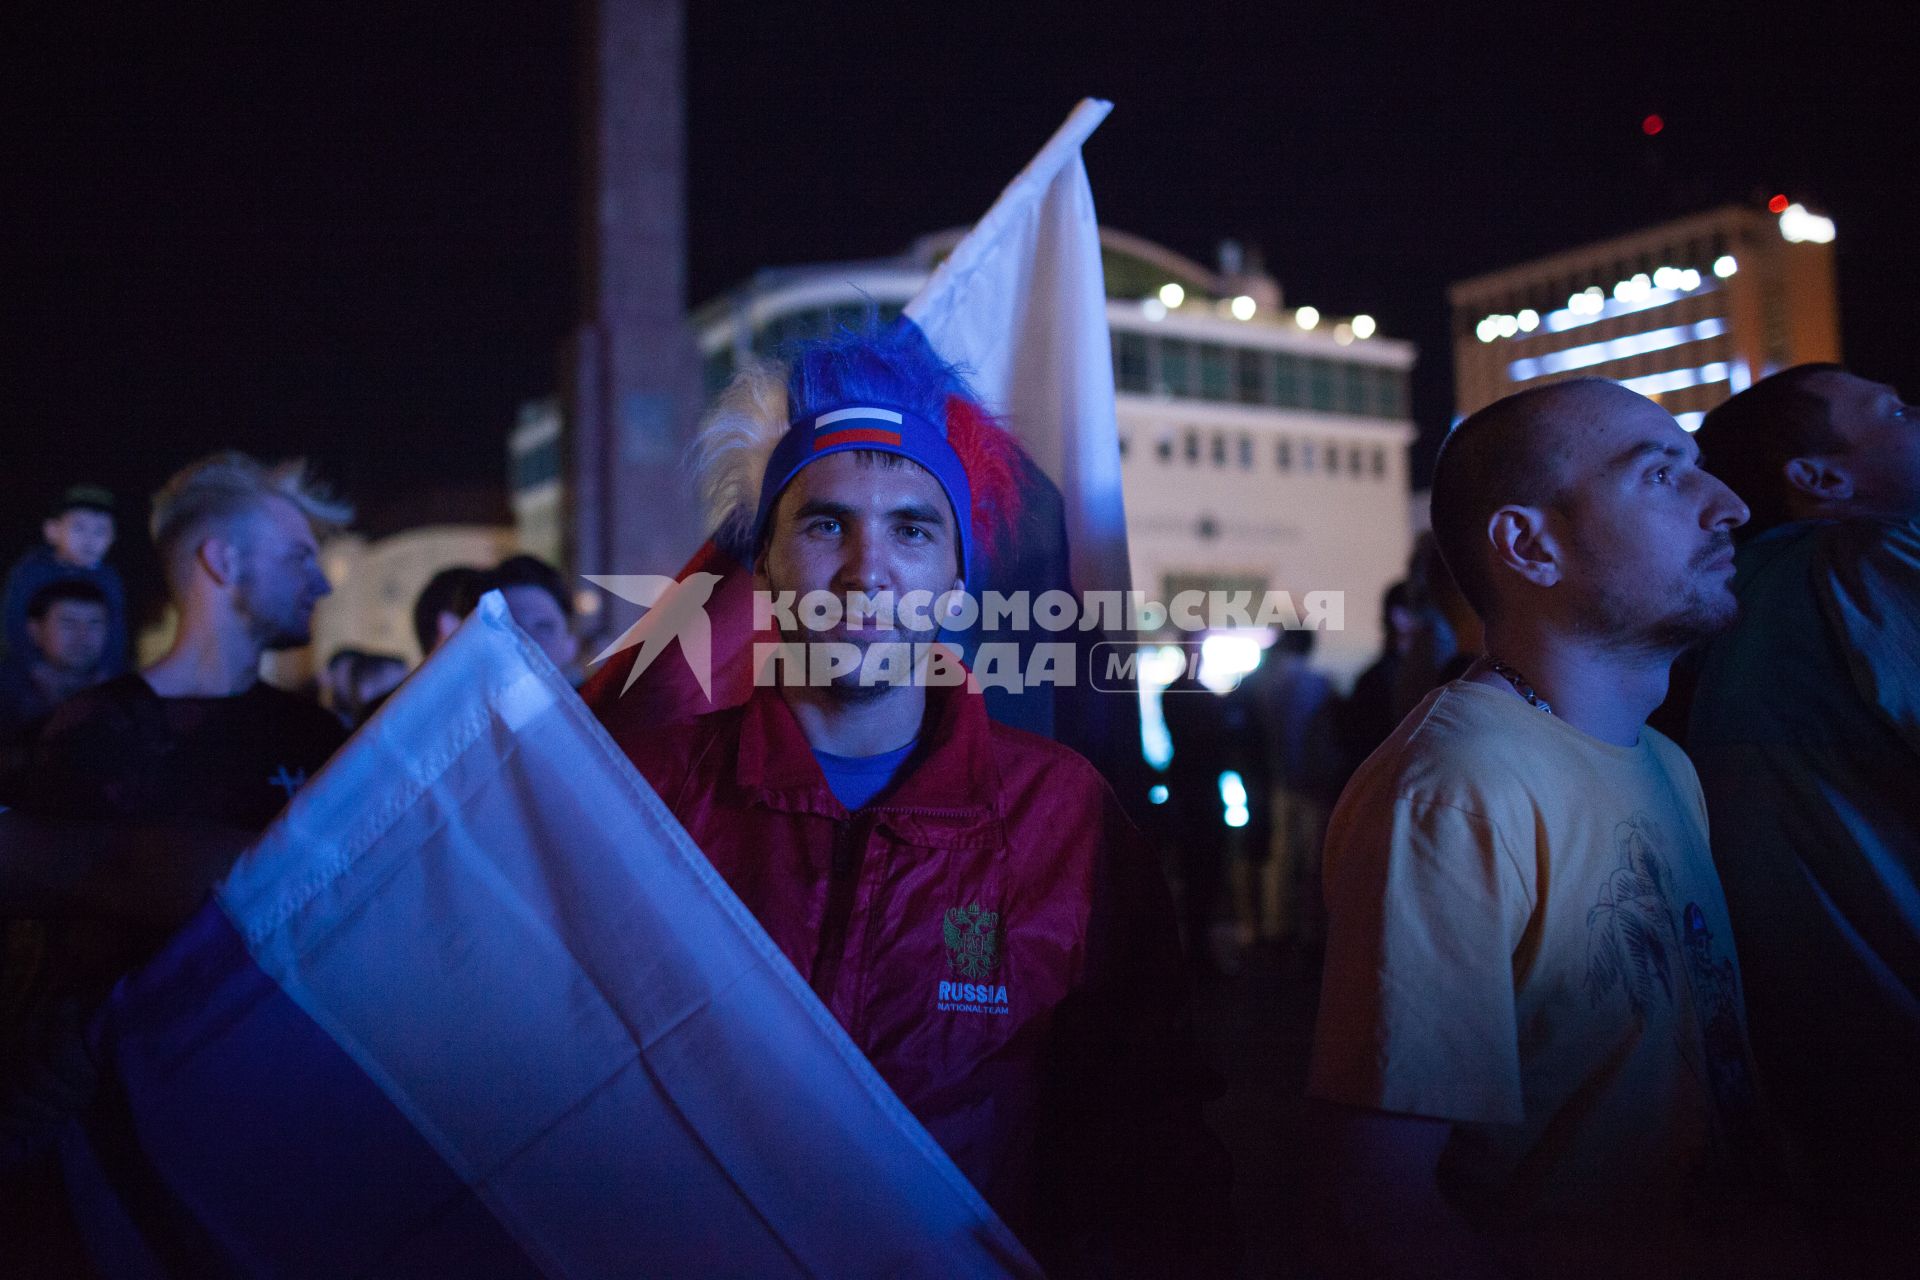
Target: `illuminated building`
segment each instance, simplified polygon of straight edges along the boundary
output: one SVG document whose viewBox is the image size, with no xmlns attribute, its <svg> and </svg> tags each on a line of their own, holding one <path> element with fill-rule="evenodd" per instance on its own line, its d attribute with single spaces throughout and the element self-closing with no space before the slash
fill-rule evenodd
<svg viewBox="0 0 1920 1280">
<path fill-rule="evenodd" d="M 1731 205 L 1466 280 L 1451 287 L 1457 412 L 1461 417 L 1518 389 L 1585 375 L 1611 378 L 1662 403 L 1689 430 L 1697 428 L 1706 411 L 1766 374 L 1800 362 L 1839 360 L 1831 222 L 1783 196 L 1776 196 L 1765 210 Z"/>
<path fill-rule="evenodd" d="M 1410 343 L 1379 336 L 1373 318 L 1323 316 L 1314 307 L 1285 308 L 1276 281 L 1245 266 L 1236 247 L 1226 245 L 1216 271 L 1136 236 L 1101 230 L 1133 586 L 1165 600 L 1182 590 L 1288 591 L 1297 603 L 1309 591 L 1345 592 L 1345 631 L 1323 635 L 1315 664 L 1348 677 L 1377 655 L 1379 602 L 1384 589 L 1404 573 L 1409 539 L 1407 448 L 1414 437 L 1406 383 L 1416 353 Z M 890 319 L 915 295 L 962 232 L 951 231 L 922 238 L 899 258 L 766 270 L 691 316 L 708 395 L 722 388 L 742 358 L 858 322 L 869 302 Z"/>
</svg>

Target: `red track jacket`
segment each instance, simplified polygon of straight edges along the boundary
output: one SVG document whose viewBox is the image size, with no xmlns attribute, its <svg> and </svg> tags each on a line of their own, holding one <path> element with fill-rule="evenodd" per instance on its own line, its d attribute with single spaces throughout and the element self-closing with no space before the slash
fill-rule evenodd
<svg viewBox="0 0 1920 1280">
<path fill-rule="evenodd" d="M 990 722 L 978 693 L 930 687 L 919 761 L 887 797 L 850 814 L 832 794 L 800 728 L 777 689 L 757 688 L 744 706 L 623 738 L 622 747 L 777 944 L 908 1107 L 1052 1273 L 1212 1274 L 1231 1254 L 1225 1152 L 1202 1124 L 1199 1104 L 1214 1085 L 1194 1056 L 1175 920 L 1159 868 L 1103 780 L 1081 756 L 1051 741 Z"/>
</svg>

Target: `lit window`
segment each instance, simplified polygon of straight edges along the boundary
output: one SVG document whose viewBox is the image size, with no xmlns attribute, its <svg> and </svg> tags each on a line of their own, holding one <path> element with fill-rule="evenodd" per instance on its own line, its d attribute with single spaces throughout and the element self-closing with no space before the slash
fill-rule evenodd
<svg viewBox="0 0 1920 1280">
<path fill-rule="evenodd" d="M 1160 348 L 1160 376 L 1161 390 L 1169 394 L 1183 396 L 1189 394 L 1191 378 L 1191 344 L 1179 339 L 1163 339 Z"/>
<path fill-rule="evenodd" d="M 1309 400 L 1312 408 L 1323 411 L 1333 411 L 1335 398 L 1335 369 L 1331 362 L 1317 359 L 1308 361 Z"/>
<path fill-rule="evenodd" d="M 1228 349 L 1216 344 L 1203 344 L 1199 350 L 1200 374 L 1200 393 L 1203 398 L 1211 400 L 1225 400 L 1229 398 L 1231 375 Z"/>
<path fill-rule="evenodd" d="M 1242 349 L 1235 353 L 1237 376 L 1237 397 L 1240 403 L 1257 404 L 1265 400 L 1264 373 L 1266 362 L 1265 353 L 1256 350 Z"/>
<path fill-rule="evenodd" d="M 1145 335 L 1117 331 L 1114 336 L 1114 359 L 1116 384 L 1119 391 L 1144 392 L 1151 390 L 1148 356 L 1148 340 Z"/>
<path fill-rule="evenodd" d="M 1274 379 L 1273 384 L 1273 402 L 1279 406 L 1296 407 L 1302 403 L 1300 389 L 1300 360 L 1290 353 L 1276 352 L 1272 357 Z"/>
<path fill-rule="evenodd" d="M 1401 416 L 1404 412 L 1402 393 L 1403 376 L 1398 370 L 1379 367 L 1376 371 L 1375 390 L 1375 411 L 1378 416 L 1389 418 Z"/>
</svg>

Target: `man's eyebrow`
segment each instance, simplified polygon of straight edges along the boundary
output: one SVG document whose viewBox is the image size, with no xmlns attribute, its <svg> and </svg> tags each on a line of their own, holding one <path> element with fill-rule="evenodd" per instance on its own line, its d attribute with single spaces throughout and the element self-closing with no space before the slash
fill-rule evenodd
<svg viewBox="0 0 1920 1280">
<path fill-rule="evenodd" d="M 1670 442 L 1658 440 L 1643 440 L 1632 445 L 1614 457 L 1609 464 L 1609 469 L 1622 469 L 1632 466 L 1645 457 L 1662 456 L 1693 462 L 1698 460 L 1698 448 L 1696 444 L 1690 451 Z"/>
<path fill-rule="evenodd" d="M 845 520 L 853 514 L 852 509 L 848 504 L 822 499 L 813 499 L 805 502 L 795 509 L 791 518 L 796 521 L 817 516 L 825 516 Z"/>
<path fill-rule="evenodd" d="M 894 507 L 888 513 L 888 519 L 906 520 L 918 523 L 944 527 L 947 523 L 945 513 L 941 511 L 937 505 L 932 504 L 908 502 Z"/>
</svg>

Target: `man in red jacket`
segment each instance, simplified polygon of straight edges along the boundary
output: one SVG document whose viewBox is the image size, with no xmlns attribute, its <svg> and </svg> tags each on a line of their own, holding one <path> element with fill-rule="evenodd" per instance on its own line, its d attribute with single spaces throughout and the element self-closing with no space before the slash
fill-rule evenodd
<svg viewBox="0 0 1920 1280">
<path fill-rule="evenodd" d="M 627 754 L 896 1093 L 1053 1274 L 1218 1274 L 1231 1260 L 1225 1155 L 1199 1116 L 1209 1078 L 1194 1056 L 1176 927 L 1161 873 L 1100 775 L 1071 749 L 990 721 L 978 690 L 916 678 L 871 678 L 877 659 L 924 659 L 938 622 L 909 606 L 880 621 L 850 619 L 817 629 L 784 622 L 784 641 L 854 655 L 858 666 L 817 682 L 788 665 L 778 685 L 759 679 L 745 705 L 625 738 Z M 779 437 L 757 483 L 759 503 L 733 520 L 761 591 L 926 599 L 964 586 L 978 511 L 963 460 L 990 425 L 910 325 L 814 344 L 795 354 L 784 399 L 762 369 L 724 397 L 709 431 L 741 432 L 741 404 L 758 405 L 762 435 Z"/>
</svg>

